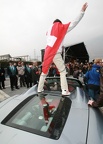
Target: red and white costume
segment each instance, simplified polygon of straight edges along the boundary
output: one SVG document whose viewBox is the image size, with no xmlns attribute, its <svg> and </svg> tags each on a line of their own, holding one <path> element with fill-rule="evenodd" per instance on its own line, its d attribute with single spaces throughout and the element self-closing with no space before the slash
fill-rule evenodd
<svg viewBox="0 0 103 144">
<path fill-rule="evenodd" d="M 53 59 L 56 54 L 63 39 L 65 35 L 70 24 L 71 23 L 65 24 L 61 24 L 60 22 L 56 22 L 56 24 L 55 22 L 47 33 L 47 45 L 45 51 L 44 58 L 42 66 L 42 72 L 45 74 L 49 73 L 48 72 L 48 70 L 50 66 L 53 61 Z"/>
</svg>

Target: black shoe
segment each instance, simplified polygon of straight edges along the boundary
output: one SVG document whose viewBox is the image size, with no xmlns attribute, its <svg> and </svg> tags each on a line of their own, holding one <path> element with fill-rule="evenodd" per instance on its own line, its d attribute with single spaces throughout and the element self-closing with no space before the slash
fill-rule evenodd
<svg viewBox="0 0 103 144">
<path fill-rule="evenodd" d="M 11 91 L 14 91 L 13 87 L 12 89 L 11 87 Z"/>
<path fill-rule="evenodd" d="M 19 87 L 16 87 L 16 89 L 19 89 Z"/>
</svg>

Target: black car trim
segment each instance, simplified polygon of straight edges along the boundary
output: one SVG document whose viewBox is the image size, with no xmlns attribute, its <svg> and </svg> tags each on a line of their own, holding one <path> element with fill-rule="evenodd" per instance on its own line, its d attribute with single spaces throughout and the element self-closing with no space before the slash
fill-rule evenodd
<svg viewBox="0 0 103 144">
<path fill-rule="evenodd" d="M 88 116 L 87 129 L 86 140 L 86 144 L 88 143 L 87 140 L 88 142 L 88 137 L 89 127 L 89 123 L 90 113 L 90 109 L 88 105 Z"/>
</svg>

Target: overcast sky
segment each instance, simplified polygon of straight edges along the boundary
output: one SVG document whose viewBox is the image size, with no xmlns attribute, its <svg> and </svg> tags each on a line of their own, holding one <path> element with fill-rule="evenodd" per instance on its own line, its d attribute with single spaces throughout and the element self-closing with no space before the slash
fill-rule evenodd
<svg viewBox="0 0 103 144">
<path fill-rule="evenodd" d="M 54 19 L 59 18 L 64 23 L 66 23 L 74 19 L 77 15 L 81 9 L 82 5 L 86 2 L 88 2 L 88 7 L 83 18 L 79 24 L 69 33 L 66 36 L 64 40 L 64 45 L 66 46 L 81 42 L 84 42 L 89 53 L 90 57 L 90 59 L 92 59 L 96 57 L 103 57 L 103 19 L 102 12 L 103 14 L 103 0 L 50 0 L 0 0 L 0 55 L 9 54 L 13 57 L 16 56 L 28 55 L 32 58 L 40 58 L 41 50 L 45 48 L 46 44 L 46 33 L 51 24 L 54 20 Z"/>
</svg>

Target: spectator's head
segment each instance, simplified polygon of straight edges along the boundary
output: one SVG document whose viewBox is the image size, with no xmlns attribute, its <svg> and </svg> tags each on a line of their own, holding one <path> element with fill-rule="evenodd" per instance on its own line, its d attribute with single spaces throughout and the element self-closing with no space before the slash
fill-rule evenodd
<svg viewBox="0 0 103 144">
<path fill-rule="evenodd" d="M 101 65 L 103 68 L 103 58 L 101 61 Z"/>
<path fill-rule="evenodd" d="M 95 59 L 94 60 L 94 64 L 100 65 L 100 64 L 102 60 L 103 59 L 97 58 Z"/>
<path fill-rule="evenodd" d="M 38 64 L 36 60 L 34 63 L 33 61 L 33 66 L 38 66 Z"/>
<path fill-rule="evenodd" d="M 9 65 L 13 65 L 13 62 L 11 61 L 10 60 Z"/>
<path fill-rule="evenodd" d="M 14 62 L 14 66 L 17 66 L 17 64 L 18 63 Z"/>
<path fill-rule="evenodd" d="M 19 67 L 21 64 L 21 62 L 18 62 Z"/>
<path fill-rule="evenodd" d="M 21 62 L 21 65 L 24 65 L 24 62 Z"/>
</svg>

